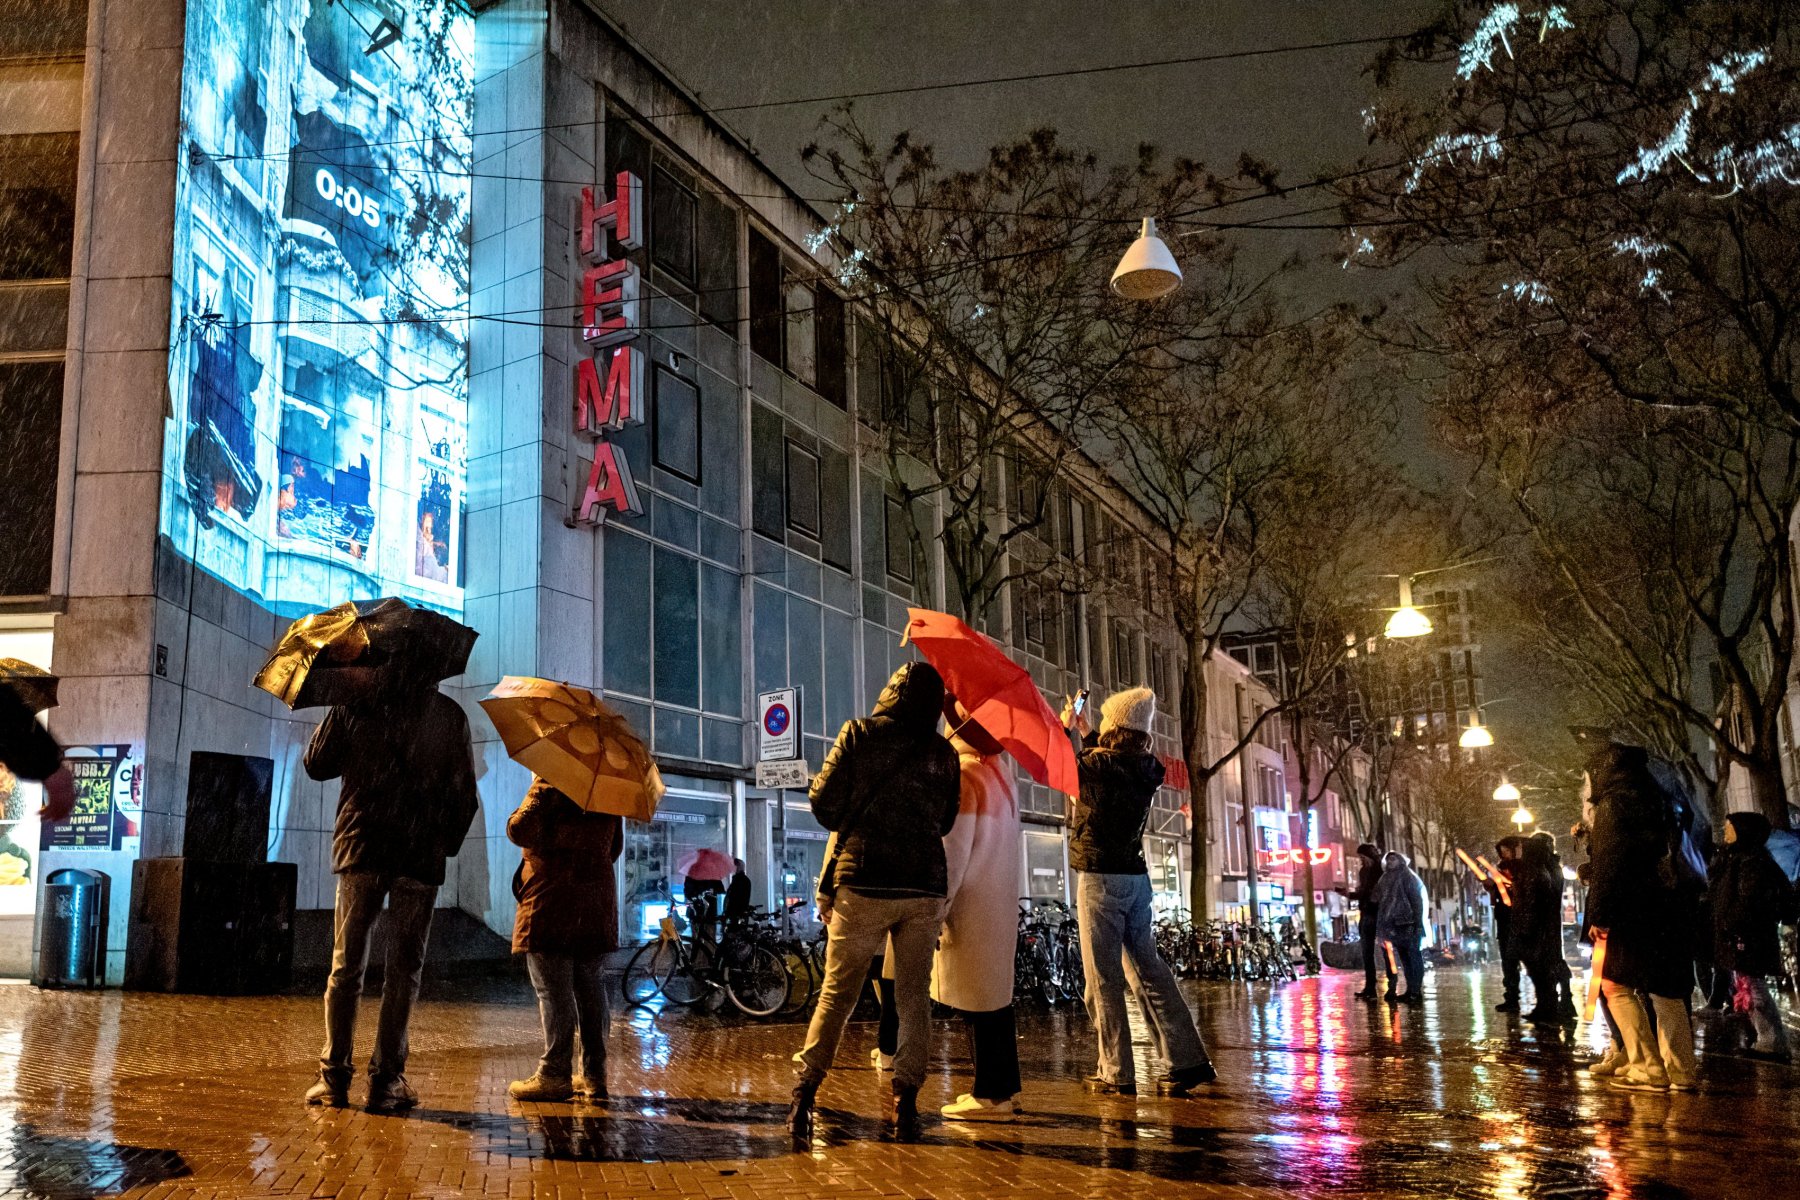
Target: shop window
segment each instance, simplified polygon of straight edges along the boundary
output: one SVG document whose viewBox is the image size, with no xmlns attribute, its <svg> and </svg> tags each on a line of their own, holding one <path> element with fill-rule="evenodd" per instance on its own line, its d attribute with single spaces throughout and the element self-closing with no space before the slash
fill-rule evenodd
<svg viewBox="0 0 1800 1200">
<path fill-rule="evenodd" d="M 654 423 L 654 460 L 656 465 L 692 483 L 701 483 L 699 397 L 695 383 L 660 365 L 655 370 L 653 415 Z"/>
<path fill-rule="evenodd" d="M 784 366 L 784 347 L 785 331 L 782 286 L 782 263 L 779 249 L 770 239 L 753 230 L 749 233 L 749 292 L 751 349 L 754 353 L 778 367 Z"/>
<path fill-rule="evenodd" d="M 821 556 L 824 561 L 845 571 L 851 570 L 852 542 L 852 508 L 850 494 L 850 460 L 847 454 L 827 445 L 821 447 L 819 463 L 820 533 Z"/>
<path fill-rule="evenodd" d="M 697 282 L 699 290 L 699 311 L 704 318 L 735 338 L 739 316 L 738 237 L 738 216 L 736 210 L 722 198 L 709 191 L 701 191 L 696 216 L 697 248 Z"/>
<path fill-rule="evenodd" d="M 785 501 L 784 422 L 780 415 L 760 404 L 753 404 L 751 418 L 752 523 L 754 531 L 778 542 L 785 541 Z"/>
<path fill-rule="evenodd" d="M 886 571 L 891 577 L 910 583 L 914 580 L 914 568 L 910 533 L 907 516 L 901 502 L 889 496 L 884 502 L 884 532 L 886 548 Z"/>
<path fill-rule="evenodd" d="M 843 299 L 822 285 L 815 292 L 817 349 L 815 391 L 841 410 L 847 407 L 845 307 Z"/>
<path fill-rule="evenodd" d="M 651 251 L 653 264 L 690 287 L 696 284 L 697 204 L 695 193 L 671 172 L 658 165 L 653 172 L 651 184 Z"/>
<path fill-rule="evenodd" d="M 790 278 L 783 289 L 785 344 L 784 366 L 798 381 L 814 387 L 817 377 L 817 311 L 814 288 L 809 284 Z"/>
<path fill-rule="evenodd" d="M 6 470 L 0 473 L 0 530 L 6 530 L 6 550 L 0 557 L 0 595 L 33 596 L 49 593 L 62 404 L 64 364 L 60 360 L 0 363 L 0 430 L 13 452 L 8 454 Z"/>
<path fill-rule="evenodd" d="M 790 440 L 785 446 L 787 524 L 789 528 L 815 539 L 820 536 L 820 506 L 819 502 L 820 460 L 817 454 Z"/>
</svg>

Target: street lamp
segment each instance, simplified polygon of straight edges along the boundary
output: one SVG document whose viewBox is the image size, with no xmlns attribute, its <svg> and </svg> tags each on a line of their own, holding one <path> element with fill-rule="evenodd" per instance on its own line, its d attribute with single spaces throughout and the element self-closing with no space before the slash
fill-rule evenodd
<svg viewBox="0 0 1800 1200">
<path fill-rule="evenodd" d="M 1501 782 L 1494 790 L 1492 794 L 1494 800 L 1498 802 L 1519 803 L 1523 797 L 1518 786 L 1512 784 L 1503 776 Z"/>
<path fill-rule="evenodd" d="M 1490 748 L 1495 742 L 1490 730 L 1481 723 L 1479 713 L 1471 710 L 1469 726 L 1463 730 L 1459 738 L 1459 747 L 1466 749 Z M 1496 790 L 1496 799 L 1500 798 Z"/>
<path fill-rule="evenodd" d="M 1518 829 L 1519 833 L 1523 834 L 1525 826 L 1532 823 L 1535 819 L 1532 813 L 1522 805 L 1514 811 L 1511 817 L 1511 821 Z"/>
<path fill-rule="evenodd" d="M 1400 580 L 1400 606 L 1390 617 L 1385 627 L 1385 636 L 1391 639 L 1400 639 L 1425 636 L 1433 632 L 1434 626 L 1428 616 L 1414 606 L 1411 589 L 1411 578 L 1403 576 Z"/>
<path fill-rule="evenodd" d="M 1144 217 L 1140 235 L 1125 252 L 1111 278 L 1111 288 L 1123 298 L 1140 301 L 1157 299 L 1175 290 L 1182 283 L 1182 274 L 1172 253 L 1157 232 L 1154 217 Z"/>
</svg>

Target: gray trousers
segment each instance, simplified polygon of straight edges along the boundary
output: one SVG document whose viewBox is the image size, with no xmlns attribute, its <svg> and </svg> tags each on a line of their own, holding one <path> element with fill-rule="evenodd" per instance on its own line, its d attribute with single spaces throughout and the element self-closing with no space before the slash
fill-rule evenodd
<svg viewBox="0 0 1800 1200">
<path fill-rule="evenodd" d="M 834 898 L 829 926 L 824 977 L 802 1054 L 801 1081 L 816 1084 L 825 1078 L 835 1057 L 842 1033 L 857 1003 L 873 957 L 882 952 L 891 934 L 898 1034 L 893 1080 L 895 1087 L 917 1088 L 924 1082 L 929 1038 L 929 989 L 932 965 L 946 904 L 942 897 L 876 898 L 839 888 Z"/>
<path fill-rule="evenodd" d="M 1133 992 L 1146 1019 L 1155 1055 L 1171 1073 L 1208 1062 L 1208 1056 L 1173 974 L 1157 953 L 1152 922 L 1150 883 L 1147 875 L 1078 873 L 1077 897 L 1083 961 L 1086 975 L 1085 1004 L 1098 1041 L 1098 1077 L 1109 1083 L 1135 1085 L 1136 1079 L 1125 1000 L 1127 986 Z"/>
<path fill-rule="evenodd" d="M 602 956 L 581 957 L 535 953 L 526 954 L 528 972 L 538 1000 L 546 1047 L 536 1070 L 541 1079 L 559 1082 L 571 1079 L 577 1030 L 580 1038 L 582 1077 L 598 1085 L 605 1082 L 607 1010 L 602 983 Z"/>
<path fill-rule="evenodd" d="M 368 959 L 371 932 L 386 902 L 387 952 L 377 1038 L 368 1069 L 372 1078 L 389 1078 L 403 1074 L 408 1054 L 408 1023 L 419 988 L 423 963 L 438 887 L 401 876 L 383 876 L 366 872 L 345 872 L 337 876 L 332 968 L 324 997 L 326 1039 L 321 1064 L 323 1072 L 347 1078 L 353 1073 L 355 1017 Z"/>
</svg>

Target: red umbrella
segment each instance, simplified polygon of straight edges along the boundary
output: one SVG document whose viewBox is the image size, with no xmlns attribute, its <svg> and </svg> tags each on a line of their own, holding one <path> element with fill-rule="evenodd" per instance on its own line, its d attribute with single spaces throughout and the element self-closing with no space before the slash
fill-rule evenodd
<svg viewBox="0 0 1800 1200">
<path fill-rule="evenodd" d="M 735 872 L 735 864 L 731 856 L 714 848 L 690 848 L 678 858 L 676 868 L 678 873 L 692 878 L 723 881 L 731 879 Z"/>
<path fill-rule="evenodd" d="M 952 615 L 913 607 L 902 644 L 911 643 L 944 678 L 946 686 L 980 727 L 1000 743 L 1037 781 L 1069 795 L 1078 795 L 1077 763 L 1069 737 L 1027 671 L 1012 661 L 996 643 Z"/>
</svg>

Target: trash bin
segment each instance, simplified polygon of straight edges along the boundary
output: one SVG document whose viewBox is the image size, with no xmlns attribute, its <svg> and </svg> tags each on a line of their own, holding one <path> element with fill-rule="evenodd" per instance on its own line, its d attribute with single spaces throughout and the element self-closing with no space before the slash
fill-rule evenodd
<svg viewBox="0 0 1800 1200">
<path fill-rule="evenodd" d="M 107 913 L 110 879 L 105 873 L 65 867 L 48 875 L 42 895 L 37 966 L 33 981 L 38 986 L 48 988 L 92 988 L 104 986 L 105 974 Z"/>
</svg>

